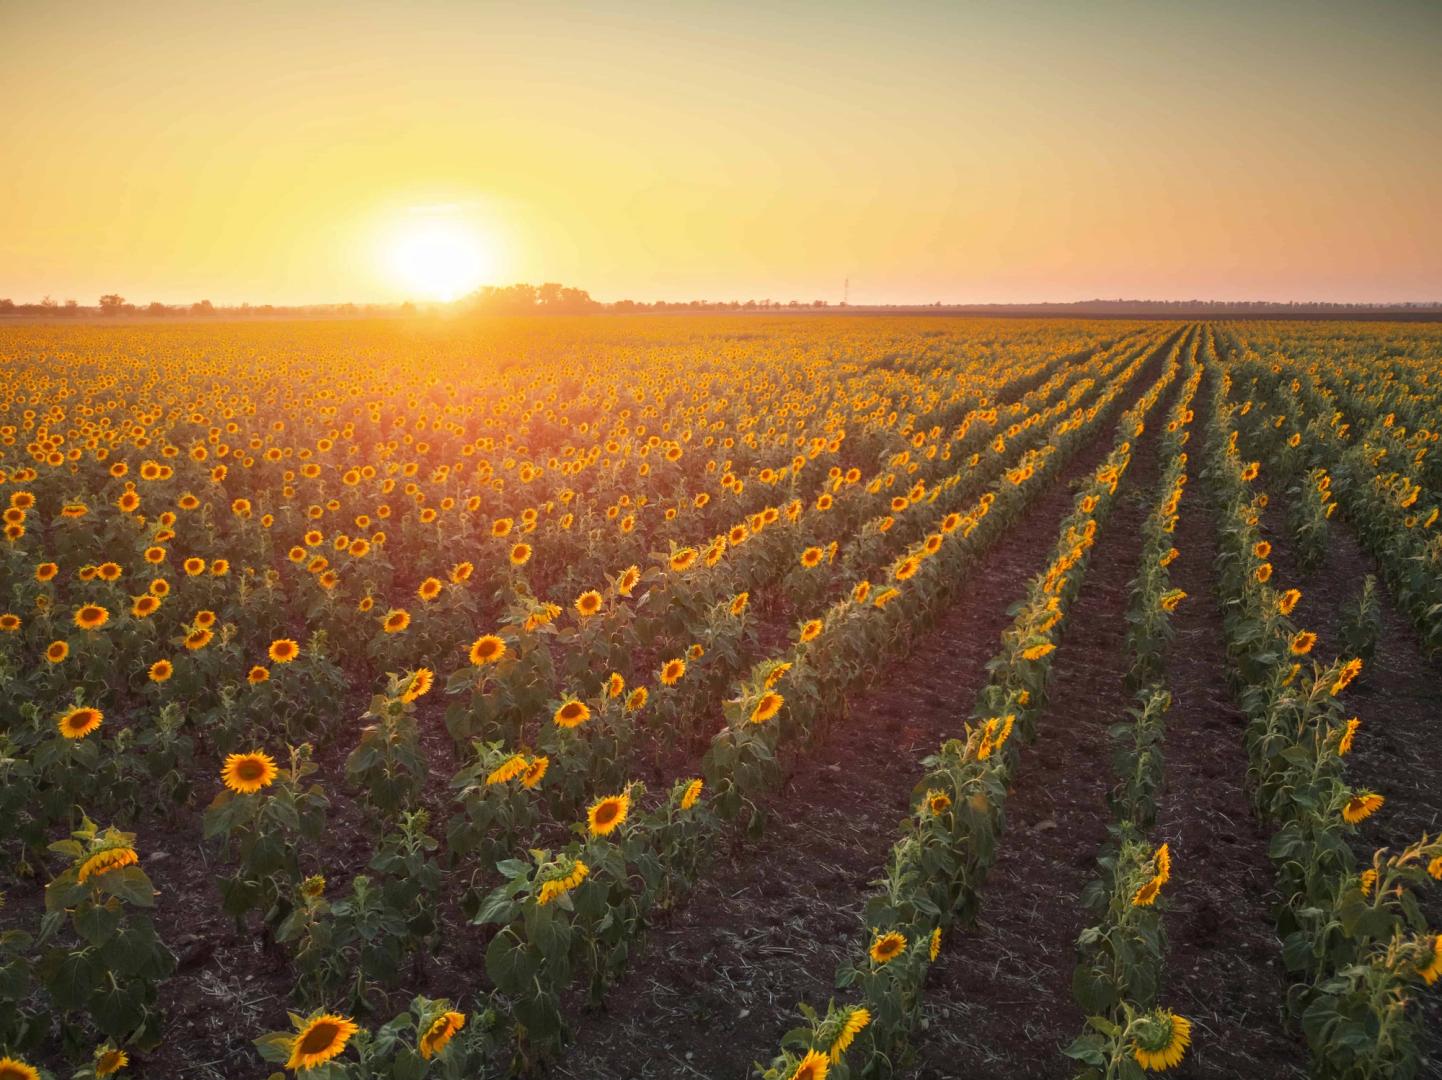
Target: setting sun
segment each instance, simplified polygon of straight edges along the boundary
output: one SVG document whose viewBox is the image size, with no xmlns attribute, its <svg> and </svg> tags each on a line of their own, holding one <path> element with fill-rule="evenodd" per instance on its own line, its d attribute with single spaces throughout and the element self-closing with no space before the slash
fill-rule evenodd
<svg viewBox="0 0 1442 1080">
<path fill-rule="evenodd" d="M 388 268 L 398 285 L 419 300 L 451 301 L 477 288 L 491 267 L 484 241 L 468 226 L 453 221 L 432 220 L 408 224 L 397 230 L 388 243 L 387 256 Z"/>
</svg>

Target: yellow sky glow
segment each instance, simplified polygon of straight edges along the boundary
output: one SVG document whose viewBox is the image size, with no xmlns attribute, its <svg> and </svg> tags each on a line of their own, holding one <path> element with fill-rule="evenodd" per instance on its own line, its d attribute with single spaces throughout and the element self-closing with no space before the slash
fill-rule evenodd
<svg viewBox="0 0 1442 1080">
<path fill-rule="evenodd" d="M 606 299 L 838 299 L 848 277 L 853 302 L 1006 301 L 1126 296 L 1368 300 L 1442 299 L 1442 123 L 1442 4 L 1398 1 L 1383 4 L 1021 0 L 1002 4 L 517 4 L 444 2 L 85 5 L 0 3 L 0 146 L 0 297 L 94 300 L 114 289 L 133 301 L 298 302 L 427 299 L 487 283 L 562 281 Z"/>
</svg>

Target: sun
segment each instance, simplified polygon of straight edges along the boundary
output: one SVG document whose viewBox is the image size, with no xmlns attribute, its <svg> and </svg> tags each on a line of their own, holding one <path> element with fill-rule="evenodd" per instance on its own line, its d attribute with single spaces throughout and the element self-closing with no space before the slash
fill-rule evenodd
<svg viewBox="0 0 1442 1080">
<path fill-rule="evenodd" d="M 389 268 L 399 284 L 419 300 L 451 301 L 472 291 L 481 284 L 489 269 L 488 253 L 482 238 L 465 224 L 445 219 L 407 223 L 395 233 L 388 247 Z"/>
</svg>

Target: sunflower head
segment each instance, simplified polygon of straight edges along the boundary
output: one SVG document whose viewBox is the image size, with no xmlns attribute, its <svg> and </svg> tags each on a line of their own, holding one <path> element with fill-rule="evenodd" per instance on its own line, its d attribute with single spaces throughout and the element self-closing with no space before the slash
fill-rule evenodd
<svg viewBox="0 0 1442 1080">
<path fill-rule="evenodd" d="M 274 759 L 262 751 L 253 751 L 246 753 L 227 755 L 220 777 L 226 787 L 237 794 L 247 795 L 254 794 L 273 783 L 279 773 Z"/>
<path fill-rule="evenodd" d="M 577 699 L 572 698 L 565 701 L 555 711 L 553 718 L 556 725 L 563 728 L 574 728 L 587 721 L 590 717 L 590 710 L 585 703 Z"/>
<path fill-rule="evenodd" d="M 1172 1068 L 1180 1063 L 1191 1040 L 1191 1024 L 1187 1019 L 1167 1010 L 1156 1010 L 1138 1017 L 1128 1026 L 1127 1033 L 1131 1036 L 1134 1058 L 1144 1071 L 1161 1071 Z"/>
<path fill-rule="evenodd" d="M 68 739 L 75 740 L 82 739 L 97 729 L 103 721 L 103 713 L 97 708 L 85 706 L 76 706 L 61 715 L 57 722 L 58 729 L 61 735 Z"/>
<path fill-rule="evenodd" d="M 284 1067 L 293 1070 L 307 1070 L 331 1060 L 343 1053 L 350 1038 L 361 1029 L 350 1019 L 331 1014 L 319 1014 L 298 1023 L 298 1030 L 290 1044 L 290 1055 Z"/>
<path fill-rule="evenodd" d="M 884 933 L 876 933 L 868 950 L 869 957 L 876 965 L 884 965 L 899 956 L 906 948 L 907 940 L 903 934 L 895 931 Z"/>
<path fill-rule="evenodd" d="M 631 798 L 629 790 L 616 795 L 604 797 L 591 805 L 587 812 L 587 825 L 592 836 L 603 836 L 608 835 L 623 824 L 629 813 Z"/>
</svg>

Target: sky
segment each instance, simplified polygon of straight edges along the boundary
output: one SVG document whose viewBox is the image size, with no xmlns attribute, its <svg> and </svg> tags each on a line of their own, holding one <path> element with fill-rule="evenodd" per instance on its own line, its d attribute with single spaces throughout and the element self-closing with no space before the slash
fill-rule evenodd
<svg viewBox="0 0 1442 1080">
<path fill-rule="evenodd" d="M 82 301 L 117 291 L 133 302 L 294 303 L 423 299 L 483 283 L 560 281 L 604 299 L 818 299 L 869 302 L 1009 302 L 1103 297 L 1390 301 L 1442 299 L 1442 2 L 1327 1 L 1010 0 L 1000 3 L 741 3 L 494 3 L 456 0 L 86 4 L 57 0 L 0 0 L 0 297 Z"/>
</svg>

